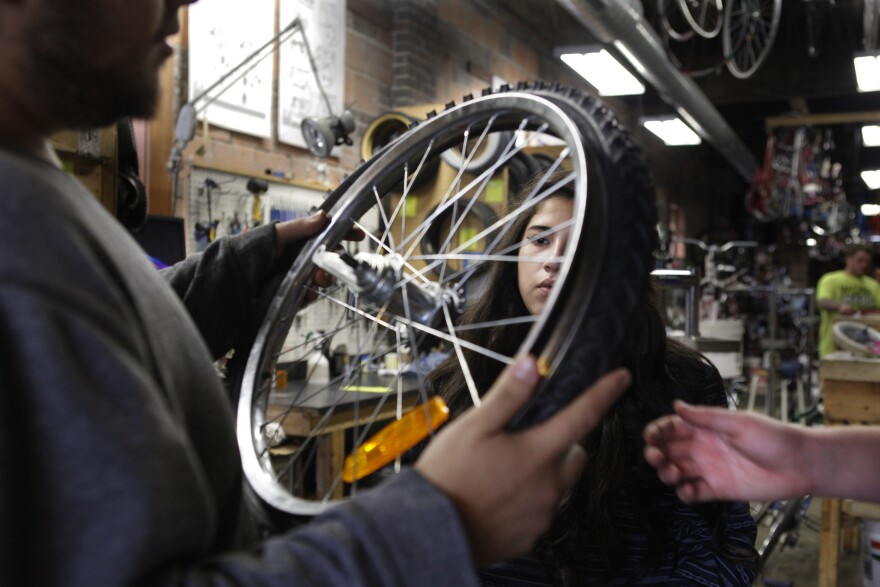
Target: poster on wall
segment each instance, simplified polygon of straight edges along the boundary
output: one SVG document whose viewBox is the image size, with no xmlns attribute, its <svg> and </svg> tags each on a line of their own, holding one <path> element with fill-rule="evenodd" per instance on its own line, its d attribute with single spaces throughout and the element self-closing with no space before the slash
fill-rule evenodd
<svg viewBox="0 0 880 587">
<path fill-rule="evenodd" d="M 189 7 L 189 95 L 191 100 L 203 92 L 273 37 L 275 18 L 275 0 L 214 0 L 210 2 L 197 3 Z M 221 127 L 259 137 L 271 137 L 272 78 L 273 74 L 272 50 L 267 50 L 265 59 L 252 61 L 194 106 L 201 111 L 199 118 Z M 209 102 L 203 111 L 200 107 Z"/>
<path fill-rule="evenodd" d="M 345 0 L 280 0 L 280 21 L 282 28 L 299 16 L 313 56 L 317 72 L 334 114 L 339 115 L 343 112 L 344 88 L 344 69 L 346 30 Z M 281 142 L 300 147 L 306 147 L 300 128 L 302 119 L 306 117 L 324 118 L 330 115 L 315 80 L 303 41 L 303 35 L 296 31 L 279 50 L 278 121 L 278 137 Z"/>
</svg>

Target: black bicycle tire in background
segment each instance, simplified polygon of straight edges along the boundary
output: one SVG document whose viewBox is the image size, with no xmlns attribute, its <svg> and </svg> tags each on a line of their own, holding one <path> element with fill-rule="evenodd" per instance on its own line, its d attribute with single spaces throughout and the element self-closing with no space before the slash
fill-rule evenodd
<svg viewBox="0 0 880 587">
<path fill-rule="evenodd" d="M 543 372 L 547 376 L 536 397 L 512 425 L 520 428 L 549 418 L 604 373 L 620 364 L 631 318 L 644 302 L 654 246 L 656 217 L 653 189 L 642 152 L 610 111 L 595 100 L 576 91 L 553 84 L 539 84 L 504 88 L 447 110 L 413 128 L 356 171 L 341 187 L 330 194 L 323 207 L 339 218 L 354 209 L 353 198 L 364 198 L 354 192 L 373 181 L 382 183 L 377 193 L 387 192 L 399 184 L 399 178 L 381 176 L 383 166 L 416 168 L 420 162 L 407 149 L 408 134 L 416 141 L 439 134 L 432 131 L 442 124 L 461 126 L 468 106 L 497 108 L 501 120 L 520 101 L 543 101 L 544 108 L 562 111 L 577 134 L 588 170 L 585 181 L 588 191 L 583 231 L 571 265 L 570 285 L 555 292 L 557 302 L 547 313 L 552 328 L 534 329 L 519 350 L 537 355 Z M 254 420 L 254 393 L 267 385 L 273 363 L 269 357 L 279 345 L 277 321 L 293 319 L 283 309 L 300 303 L 306 273 L 310 273 L 312 256 L 322 242 L 339 242 L 347 227 L 332 223 L 323 233 L 297 247 L 306 253 L 297 258 L 272 300 L 247 362 L 239 361 L 229 378 L 242 389 L 237 427 L 247 481 L 262 483 L 268 472 L 262 469 L 258 433 L 263 421 Z M 327 504 L 289 507 L 287 497 L 267 496 L 264 489 L 255 487 L 255 496 L 276 529 L 326 510 Z M 440 150 L 452 146 L 439 144 Z"/>
</svg>

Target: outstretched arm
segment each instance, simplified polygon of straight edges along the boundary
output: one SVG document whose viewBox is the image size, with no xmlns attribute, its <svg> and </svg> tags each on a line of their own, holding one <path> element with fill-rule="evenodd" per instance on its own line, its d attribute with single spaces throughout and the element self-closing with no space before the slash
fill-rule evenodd
<svg viewBox="0 0 880 587">
<path fill-rule="evenodd" d="M 712 408 L 699 408 L 677 402 L 674 415 L 661 418 L 647 426 L 644 433 L 646 443 L 645 458 L 656 469 L 661 480 L 676 487 L 679 497 L 686 502 L 717 500 L 758 500 L 796 497 L 808 494 L 876 500 L 880 497 L 880 427 L 862 427 L 806 428 L 787 424 L 759 415 Z"/>
<path fill-rule="evenodd" d="M 818 300 L 817 305 L 820 309 L 832 312 L 836 312 L 843 315 L 851 315 L 855 313 L 857 309 L 848 304 L 831 300 L 831 299 L 824 298 Z"/>
<path fill-rule="evenodd" d="M 294 258 L 282 255 L 289 246 L 317 234 L 327 225 L 328 217 L 323 210 L 309 216 L 285 222 L 264 225 L 239 235 L 221 238 L 215 241 L 203 252 L 192 255 L 161 272 L 184 303 L 215 358 L 222 356 L 238 341 L 243 331 L 253 326 L 252 306 L 274 271 L 286 271 Z M 331 277 L 318 269 L 312 278 L 316 287 L 327 287 L 333 283 Z M 346 236 L 350 240 L 363 240 L 364 234 L 358 229 L 354 229 Z M 307 300 L 312 300 L 318 295 L 311 291 L 306 294 Z"/>
</svg>

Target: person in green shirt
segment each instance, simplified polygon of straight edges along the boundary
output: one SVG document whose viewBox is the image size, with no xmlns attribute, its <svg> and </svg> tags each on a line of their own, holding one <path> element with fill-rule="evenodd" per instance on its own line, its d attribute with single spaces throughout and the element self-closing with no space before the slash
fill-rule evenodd
<svg viewBox="0 0 880 587">
<path fill-rule="evenodd" d="M 819 356 L 821 357 L 835 350 L 832 332 L 832 323 L 838 315 L 850 316 L 862 310 L 880 308 L 880 282 L 867 274 L 871 265 L 872 257 L 869 248 L 863 245 L 853 245 L 847 251 L 846 260 L 844 269 L 827 273 L 820 278 L 817 287 L 817 305 L 821 312 L 819 339 Z"/>
</svg>

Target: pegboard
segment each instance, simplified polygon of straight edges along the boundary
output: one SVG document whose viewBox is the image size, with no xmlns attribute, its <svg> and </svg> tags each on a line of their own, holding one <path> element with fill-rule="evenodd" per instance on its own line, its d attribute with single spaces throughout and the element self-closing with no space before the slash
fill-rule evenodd
<svg viewBox="0 0 880 587">
<path fill-rule="evenodd" d="M 248 180 L 254 177 L 195 167 L 191 167 L 188 211 L 189 215 L 187 240 L 189 252 L 200 252 L 209 244 L 209 219 L 215 228 L 214 239 L 227 235 L 241 233 L 266 222 L 290 220 L 308 215 L 324 201 L 326 193 L 322 191 L 269 181 L 267 192 L 260 197 L 258 219 L 255 220 L 254 197 L 246 188 Z M 318 331 L 331 332 L 343 321 L 345 310 L 339 306 L 328 304 L 315 304 L 297 315 L 284 347 L 298 349 L 282 359 L 286 361 L 298 359 L 309 350 L 303 344 L 307 336 Z M 358 351 L 364 342 L 340 335 L 333 339 L 333 347 L 342 344 L 351 352 Z M 362 219 L 361 224 L 373 233 L 379 233 L 379 214 L 374 209 Z M 346 246 L 352 254 L 371 248 L 368 239 L 360 243 L 350 243 Z"/>
<path fill-rule="evenodd" d="M 268 182 L 268 191 L 260 197 L 258 211 L 254 208 L 255 198 L 246 188 L 248 180 L 255 176 L 247 176 L 193 166 L 190 173 L 189 205 L 188 209 L 189 217 L 187 241 L 189 252 L 200 252 L 210 243 L 209 226 L 214 225 L 213 239 L 229 234 L 237 234 L 273 220 L 289 220 L 307 215 L 324 201 L 325 192 L 303 187 L 274 182 Z"/>
</svg>

